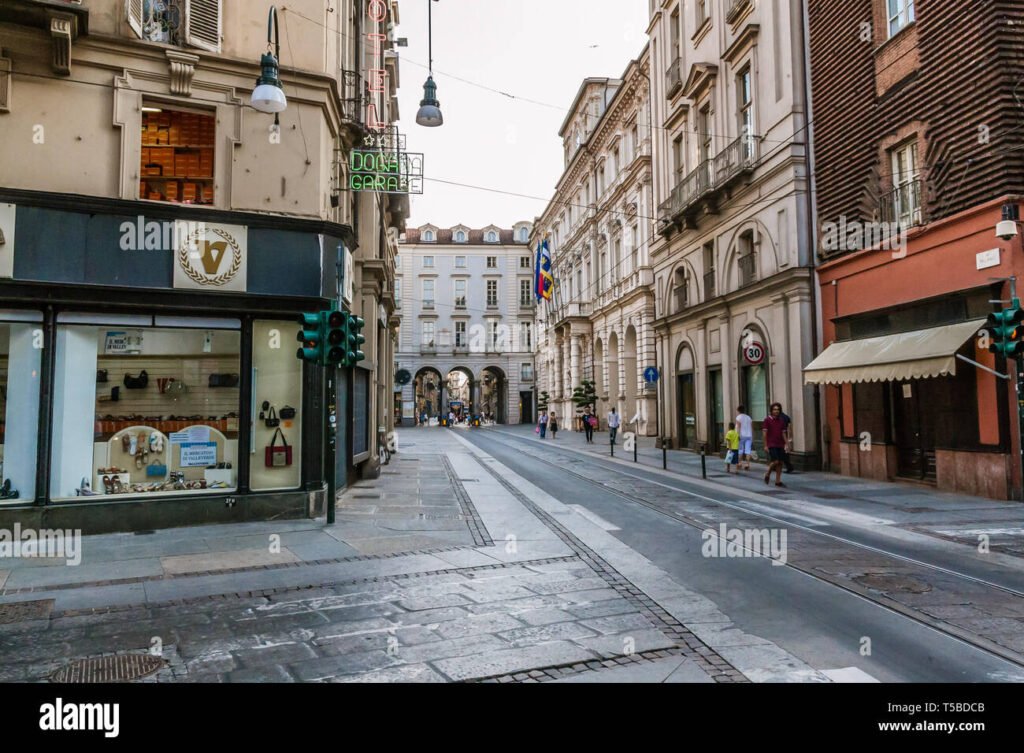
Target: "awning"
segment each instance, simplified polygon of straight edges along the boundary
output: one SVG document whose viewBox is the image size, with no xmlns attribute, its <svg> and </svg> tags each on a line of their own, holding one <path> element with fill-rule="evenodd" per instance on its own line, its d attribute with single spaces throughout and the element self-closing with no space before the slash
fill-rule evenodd
<svg viewBox="0 0 1024 753">
<path fill-rule="evenodd" d="M 806 384 L 832 384 L 889 381 L 902 381 L 956 374 L 956 352 L 985 326 L 986 320 L 975 321 L 904 333 L 835 343 L 831 345 L 804 370 Z"/>
</svg>

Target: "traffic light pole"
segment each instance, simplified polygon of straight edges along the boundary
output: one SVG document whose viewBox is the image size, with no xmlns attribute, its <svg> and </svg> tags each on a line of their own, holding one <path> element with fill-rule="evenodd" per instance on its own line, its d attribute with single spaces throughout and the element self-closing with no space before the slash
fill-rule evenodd
<svg viewBox="0 0 1024 753">
<path fill-rule="evenodd" d="M 1015 357 L 1016 381 L 1017 416 L 1017 423 L 1019 448 L 1019 467 L 1021 471 L 1021 500 L 1024 501 L 1024 354 L 1018 352 Z M 1017 279 L 1015 275 L 1009 278 L 1011 305 L 1016 308 L 1019 304 L 1017 289 Z"/>
<path fill-rule="evenodd" d="M 336 467 L 337 396 L 337 375 L 334 369 L 324 370 L 327 382 L 326 386 L 327 408 L 324 412 L 325 441 L 324 446 L 325 450 L 324 458 L 328 497 L 327 502 L 327 525 L 335 525 L 336 511 L 336 496 L 337 490 Z M 335 421 L 332 426 L 331 416 L 335 415 Z"/>
</svg>

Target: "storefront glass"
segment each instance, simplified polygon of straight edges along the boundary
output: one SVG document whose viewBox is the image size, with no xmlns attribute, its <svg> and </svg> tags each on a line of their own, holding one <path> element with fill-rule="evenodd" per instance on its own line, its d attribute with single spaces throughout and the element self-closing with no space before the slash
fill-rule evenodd
<svg viewBox="0 0 1024 753">
<path fill-rule="evenodd" d="M 127 318 L 123 327 L 116 324 L 59 324 L 57 331 L 53 440 L 51 463 L 51 498 L 64 499 L 113 495 L 137 496 L 203 494 L 235 489 L 237 481 L 240 398 L 240 331 L 203 326 L 202 321 L 178 320 L 165 326 L 154 326 L 150 317 L 138 318 L 151 326 L 136 326 Z M 89 321 L 91 317 L 70 315 L 64 321 Z"/>
<path fill-rule="evenodd" d="M 36 479 L 40 393 L 41 359 L 45 342 L 40 315 L 34 313 L 0 312 L 0 504 L 33 502 L 36 496 Z"/>
<path fill-rule="evenodd" d="M 768 416 L 768 407 L 767 373 L 765 364 L 754 366 L 745 366 L 742 370 L 743 374 L 744 402 L 747 413 L 753 420 L 754 446 L 759 451 L 763 451 L 763 437 L 762 430 L 764 418 Z"/>
<path fill-rule="evenodd" d="M 300 460 L 302 424 L 302 362 L 293 356 L 285 336 L 294 330 L 293 324 L 273 321 L 256 321 L 253 327 L 253 417 L 250 474 L 250 487 L 256 491 L 296 489 L 301 483 L 301 467 Z"/>
</svg>

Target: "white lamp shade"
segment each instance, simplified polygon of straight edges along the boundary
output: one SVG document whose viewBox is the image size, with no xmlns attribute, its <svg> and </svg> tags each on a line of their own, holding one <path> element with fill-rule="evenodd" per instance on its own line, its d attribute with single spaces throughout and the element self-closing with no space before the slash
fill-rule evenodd
<svg viewBox="0 0 1024 753">
<path fill-rule="evenodd" d="M 443 116 L 439 107 L 432 105 L 424 105 L 419 110 L 416 119 L 416 123 L 421 126 L 430 127 L 437 127 L 443 125 Z"/>
<path fill-rule="evenodd" d="M 254 90 L 252 96 L 251 103 L 254 109 L 266 113 L 279 113 L 284 111 L 287 107 L 287 100 L 283 90 L 279 87 L 269 84 L 260 84 Z"/>
</svg>

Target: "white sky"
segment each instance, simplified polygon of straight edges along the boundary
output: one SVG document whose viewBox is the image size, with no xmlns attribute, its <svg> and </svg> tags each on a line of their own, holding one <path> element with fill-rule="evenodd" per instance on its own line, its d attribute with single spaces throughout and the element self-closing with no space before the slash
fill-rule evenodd
<svg viewBox="0 0 1024 753">
<path fill-rule="evenodd" d="M 397 36 L 408 38 L 409 48 L 400 48 L 400 130 L 407 135 L 408 151 L 425 153 L 424 196 L 412 196 L 410 228 L 429 223 L 448 228 L 461 223 L 476 228 L 492 224 L 507 228 L 521 220 L 531 221 L 542 213 L 563 170 L 564 158 L 558 132 L 584 77 L 620 77 L 631 60 L 637 58 L 647 41 L 648 0 L 441 0 L 433 3 L 434 76 L 445 122 L 440 128 L 424 128 L 414 123 L 427 74 L 427 4 L 432 0 L 401 0 Z M 446 185 L 431 178 L 541 197 L 543 201 L 521 198 Z M 537 106 L 455 80 L 451 76 L 558 107 Z"/>
</svg>

